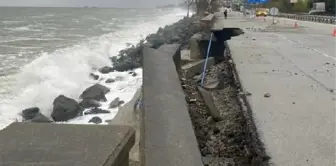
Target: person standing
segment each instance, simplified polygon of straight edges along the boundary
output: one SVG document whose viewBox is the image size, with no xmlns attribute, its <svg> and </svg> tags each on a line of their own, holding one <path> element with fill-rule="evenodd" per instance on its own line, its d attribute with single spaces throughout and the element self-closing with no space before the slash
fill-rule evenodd
<svg viewBox="0 0 336 166">
<path fill-rule="evenodd" d="M 224 16 L 226 20 L 227 18 L 227 8 L 225 8 L 224 12 Z"/>
</svg>

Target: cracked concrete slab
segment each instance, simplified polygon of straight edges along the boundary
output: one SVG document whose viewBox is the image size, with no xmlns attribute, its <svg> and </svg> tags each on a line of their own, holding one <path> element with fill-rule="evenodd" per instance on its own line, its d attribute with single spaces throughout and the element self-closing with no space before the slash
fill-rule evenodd
<svg viewBox="0 0 336 166">
<path fill-rule="evenodd" d="M 284 31 L 272 32 L 250 31 L 245 29 L 245 34 L 237 37 L 233 37 L 228 43 L 230 47 L 232 58 L 236 65 L 237 71 L 244 89 L 253 94 L 247 97 L 251 107 L 261 138 L 265 144 L 266 149 L 270 155 L 272 163 L 279 166 L 288 165 L 303 166 L 310 165 L 314 166 L 327 165 L 335 165 L 335 92 L 331 91 L 335 88 L 335 60 L 333 56 L 335 55 L 335 43 L 334 39 L 326 35 L 322 23 L 317 26 L 313 26 L 309 24 L 303 24 L 309 30 L 298 33 L 289 32 Z M 220 21 L 243 28 L 258 27 L 264 28 L 269 26 L 269 22 L 265 22 L 254 18 L 246 18 L 232 13 L 231 18 Z M 263 97 L 268 93 L 270 97 Z"/>
</svg>

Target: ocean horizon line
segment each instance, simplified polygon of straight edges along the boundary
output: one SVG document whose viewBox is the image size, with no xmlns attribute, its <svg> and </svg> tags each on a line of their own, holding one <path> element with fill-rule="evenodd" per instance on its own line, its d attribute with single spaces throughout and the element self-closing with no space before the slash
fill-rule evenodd
<svg viewBox="0 0 336 166">
<path fill-rule="evenodd" d="M 85 9 L 97 9 L 95 8 L 104 9 L 150 9 L 161 8 L 165 8 L 160 6 L 150 7 L 108 7 L 92 6 L 0 6 L 0 8 L 68 8 Z M 171 8 L 175 8 L 179 6 L 173 6 L 175 7 L 171 7 Z"/>
</svg>

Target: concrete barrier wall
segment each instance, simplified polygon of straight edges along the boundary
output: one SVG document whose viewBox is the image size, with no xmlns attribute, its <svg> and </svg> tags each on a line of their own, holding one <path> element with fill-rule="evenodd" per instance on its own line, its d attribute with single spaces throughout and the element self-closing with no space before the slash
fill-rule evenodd
<svg viewBox="0 0 336 166">
<path fill-rule="evenodd" d="M 176 54 L 176 51 L 181 51 L 172 45 L 163 45 L 161 49 L 144 48 L 143 53 L 143 109 L 140 115 L 140 155 L 141 165 L 146 166 L 199 166 L 203 165 L 197 142 L 189 115 L 184 93 L 182 89 L 176 69 L 180 68 L 179 66 L 175 66 L 174 60 L 179 59 L 180 54 Z"/>
<path fill-rule="evenodd" d="M 23 166 L 27 165 L 36 166 L 128 166 L 129 158 L 129 152 L 135 141 L 135 132 L 130 126 L 104 125 L 83 125 L 63 124 L 41 123 L 13 123 L 6 128 L 0 131 L 0 166 Z"/>
<path fill-rule="evenodd" d="M 212 14 L 209 14 L 201 19 L 200 21 L 203 28 L 203 31 L 206 32 L 210 32 L 210 31 L 214 24 L 215 20 L 215 15 L 211 13 Z"/>
</svg>

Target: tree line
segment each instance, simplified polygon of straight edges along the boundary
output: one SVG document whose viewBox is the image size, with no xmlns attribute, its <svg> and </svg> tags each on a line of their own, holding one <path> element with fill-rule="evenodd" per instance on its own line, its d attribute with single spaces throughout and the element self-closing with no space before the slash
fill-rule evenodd
<svg viewBox="0 0 336 166">
<path fill-rule="evenodd" d="M 195 11 L 197 15 L 203 15 L 206 10 L 207 10 L 208 6 L 208 1 L 206 0 L 186 0 L 183 2 L 183 6 L 187 7 L 188 11 L 187 17 L 188 16 L 189 18 L 189 11 L 191 10 Z"/>
<path fill-rule="evenodd" d="M 278 8 L 280 12 L 289 13 L 305 13 L 309 12 L 312 8 L 313 7 L 313 3 L 318 2 L 325 2 L 326 6 L 326 12 L 330 14 L 335 14 L 335 0 L 298 0 L 298 2 L 294 4 L 292 4 L 291 5 L 290 0 L 269 0 L 269 2 L 261 6 L 269 8 L 274 7 L 276 7 Z"/>
<path fill-rule="evenodd" d="M 265 4 L 264 3 L 264 7 L 271 8 L 269 7 L 274 7 L 278 8 L 280 12 L 287 13 L 304 13 L 309 12 L 309 11 L 312 7 L 312 0 L 298 0 L 298 2 L 294 4 L 291 4 L 289 0 L 269 0 L 269 2 Z"/>
</svg>

